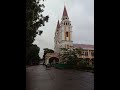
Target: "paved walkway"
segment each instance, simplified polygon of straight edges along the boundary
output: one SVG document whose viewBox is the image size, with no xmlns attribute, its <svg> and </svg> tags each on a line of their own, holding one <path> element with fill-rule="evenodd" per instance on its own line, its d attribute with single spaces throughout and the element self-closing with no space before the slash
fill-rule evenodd
<svg viewBox="0 0 120 90">
<path fill-rule="evenodd" d="M 37 65 L 39 66 L 35 66 L 27 67 L 26 70 L 26 90 L 94 90 L 94 74 L 92 73 L 80 71 L 70 70 L 63 70 L 52 68 L 50 70 L 46 70 L 45 66 L 41 65 Z"/>
</svg>

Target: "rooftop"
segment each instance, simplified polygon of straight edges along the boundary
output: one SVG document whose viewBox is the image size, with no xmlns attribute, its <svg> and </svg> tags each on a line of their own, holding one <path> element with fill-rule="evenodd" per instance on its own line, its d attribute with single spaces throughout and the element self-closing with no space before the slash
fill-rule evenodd
<svg viewBox="0 0 120 90">
<path fill-rule="evenodd" d="M 86 44 L 73 44 L 73 47 L 78 48 L 86 49 L 90 49 L 94 50 L 94 45 Z"/>
</svg>

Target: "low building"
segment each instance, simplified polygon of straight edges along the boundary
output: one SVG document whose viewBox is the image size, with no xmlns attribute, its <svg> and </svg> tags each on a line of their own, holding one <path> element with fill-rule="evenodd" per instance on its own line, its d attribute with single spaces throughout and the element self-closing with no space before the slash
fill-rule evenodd
<svg viewBox="0 0 120 90">
<path fill-rule="evenodd" d="M 85 60 L 89 65 L 94 65 L 94 45 L 84 44 L 73 44 L 73 47 L 76 48 L 82 48 L 83 49 L 82 53 L 83 54 L 78 57 L 81 58 Z"/>
</svg>

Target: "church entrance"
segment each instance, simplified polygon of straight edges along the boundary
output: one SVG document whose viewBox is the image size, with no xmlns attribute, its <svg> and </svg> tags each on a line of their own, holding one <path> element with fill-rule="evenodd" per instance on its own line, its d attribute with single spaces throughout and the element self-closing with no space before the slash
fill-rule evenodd
<svg viewBox="0 0 120 90">
<path fill-rule="evenodd" d="M 59 63 L 59 59 L 56 57 L 52 57 L 49 59 L 49 63 L 53 66 L 55 65 L 53 64 L 58 64 Z"/>
</svg>

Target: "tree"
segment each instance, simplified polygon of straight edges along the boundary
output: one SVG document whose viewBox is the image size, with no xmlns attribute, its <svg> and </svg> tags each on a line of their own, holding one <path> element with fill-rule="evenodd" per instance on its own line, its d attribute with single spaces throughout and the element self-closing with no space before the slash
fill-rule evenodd
<svg viewBox="0 0 120 90">
<path fill-rule="evenodd" d="M 87 67 L 87 62 L 83 59 L 82 58 L 79 62 L 78 67 L 78 69 L 86 69 Z"/>
<path fill-rule="evenodd" d="M 27 65 L 34 65 L 32 64 L 36 65 L 34 64 L 39 64 L 40 60 L 38 53 L 39 53 L 39 47 L 38 49 L 37 45 L 33 45 L 29 48 L 31 49 L 27 52 L 30 52 L 26 54 L 28 54 L 27 57 L 27 62 L 26 60 Z"/>
<path fill-rule="evenodd" d="M 38 28 L 45 25 L 45 22 L 49 22 L 48 21 L 49 16 L 43 16 L 42 13 L 44 11 L 43 8 L 45 8 L 44 4 L 40 4 L 40 0 L 27 0 L 26 3 L 26 64 L 30 64 L 27 62 L 35 62 L 33 61 L 37 59 L 32 60 L 32 59 L 37 57 L 38 59 L 39 55 L 38 55 L 39 51 L 38 53 L 39 50 L 37 46 L 38 45 L 33 45 L 33 43 L 35 39 L 33 39 L 37 36 L 35 35 L 41 35 L 42 31 L 40 30 L 38 30 Z M 38 56 L 36 56 L 32 55 L 32 53 L 37 53 L 36 55 Z"/>
<path fill-rule="evenodd" d="M 81 48 L 77 49 L 79 48 L 73 48 L 75 49 L 71 48 L 72 49 L 61 48 L 62 54 L 60 56 L 62 57 L 62 61 L 65 62 L 70 65 L 76 66 L 79 59 L 79 56 L 82 55 L 82 49 Z"/>
</svg>

